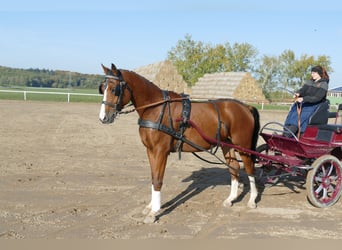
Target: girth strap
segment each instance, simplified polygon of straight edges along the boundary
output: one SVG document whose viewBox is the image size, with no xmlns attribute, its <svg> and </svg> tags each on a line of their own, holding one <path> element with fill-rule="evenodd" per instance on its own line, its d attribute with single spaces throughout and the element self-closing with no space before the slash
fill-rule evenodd
<svg viewBox="0 0 342 250">
<path fill-rule="evenodd" d="M 217 143 L 213 153 L 215 154 L 217 151 L 221 143 L 221 138 L 220 134 L 221 128 L 221 123 L 220 114 L 219 110 L 215 101 L 213 101 L 214 106 L 217 113 L 218 119 L 218 125 L 217 129 L 216 136 Z M 213 150 L 213 148 L 210 149 Z"/>
<path fill-rule="evenodd" d="M 149 128 L 164 132 L 169 135 L 179 140 L 182 138 L 182 134 L 176 131 L 172 128 L 164 125 L 160 123 L 144 120 L 143 120 L 139 118 L 138 121 L 138 123 L 140 127 Z"/>
<path fill-rule="evenodd" d="M 190 118 L 191 108 L 191 102 L 189 98 L 189 95 L 181 94 L 182 98 L 184 98 L 182 101 L 182 115 L 181 120 L 179 125 L 180 129 L 180 133 L 183 138 L 184 131 L 189 127 L 189 123 L 188 122 Z M 177 143 L 176 144 L 176 151 L 178 151 L 179 157 L 179 159 L 181 159 L 182 145 L 183 147 L 184 140 L 178 139 Z"/>
</svg>

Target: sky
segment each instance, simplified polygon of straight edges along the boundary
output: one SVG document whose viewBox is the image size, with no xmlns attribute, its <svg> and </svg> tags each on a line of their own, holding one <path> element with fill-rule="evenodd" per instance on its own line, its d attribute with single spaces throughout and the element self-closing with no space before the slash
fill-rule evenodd
<svg viewBox="0 0 342 250">
<path fill-rule="evenodd" d="M 323 55 L 329 56 L 334 72 L 330 72 L 330 88 L 342 85 L 342 0 L 289 0 L 285 1 L 257 0 L 123 0 L 78 1 L 66 0 L 51 1 L 41 0 L 12 0 L 2 2 L 0 6 L 0 65 L 15 68 L 33 68 L 69 71 L 92 74 L 103 74 L 101 64 L 108 66 L 113 63 L 119 68 L 132 70 L 145 65 L 165 60 L 169 51 L 188 34 L 195 40 L 213 45 L 229 43 L 249 43 L 258 50 L 258 55 L 278 56 L 286 50 L 293 50 L 298 58 L 304 54 L 316 56 Z"/>
</svg>

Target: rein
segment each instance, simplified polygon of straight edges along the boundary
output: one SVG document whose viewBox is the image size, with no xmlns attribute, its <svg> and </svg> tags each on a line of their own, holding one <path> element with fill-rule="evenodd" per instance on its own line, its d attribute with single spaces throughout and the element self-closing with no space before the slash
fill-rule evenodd
<svg viewBox="0 0 342 250">
<path fill-rule="evenodd" d="M 109 106 L 117 111 L 118 114 L 127 114 L 139 110 L 157 106 L 159 105 L 163 105 L 163 108 L 159 118 L 159 122 L 153 122 L 139 119 L 138 124 L 142 127 L 155 129 L 163 132 L 167 134 L 180 141 L 180 143 L 185 143 L 203 152 L 207 152 L 216 158 L 220 162 L 212 162 L 205 159 L 201 157 L 195 153 L 193 153 L 196 157 L 202 160 L 212 164 L 223 164 L 237 172 L 239 170 L 229 165 L 217 156 L 216 155 L 217 150 L 222 142 L 220 141 L 219 132 L 221 127 L 219 122 L 217 133 L 218 139 L 210 138 L 206 136 L 196 124 L 192 122 L 189 118 L 176 119 L 175 122 L 184 122 L 184 119 L 188 122 L 191 127 L 195 128 L 202 138 L 212 145 L 216 145 L 215 150 L 207 150 L 189 140 L 183 136 L 184 129 L 179 132 L 174 130 L 170 113 L 169 115 L 169 126 L 166 126 L 161 123 L 166 105 L 170 105 L 171 102 L 177 102 L 187 100 L 190 98 L 186 97 L 181 97 L 172 99 L 168 96 L 166 91 L 163 91 L 163 100 L 130 109 L 131 110 L 122 111 L 121 103 L 123 91 L 124 88 L 128 88 L 131 93 L 131 90 L 122 77 L 120 72 L 120 76 L 108 75 L 104 76 L 108 79 L 113 79 L 119 81 L 120 83 L 118 86 L 119 90 L 114 89 L 115 95 L 119 96 L 119 100 L 116 104 L 112 104 L 104 101 L 102 103 Z M 215 107 L 218 113 L 218 121 L 220 121 L 220 116 L 215 101 L 214 103 Z M 181 144 L 179 144 L 179 153 L 180 151 Z M 127 106 L 134 105 L 131 104 Z M 168 110 L 170 111 L 170 107 Z"/>
<path fill-rule="evenodd" d="M 169 102 L 184 101 L 182 100 L 188 99 L 185 97 L 170 99 L 169 97 L 160 101 L 134 108 L 130 110 L 124 111 L 119 111 L 119 114 L 127 114 L 133 112 L 137 110 L 143 109 L 156 106 Z M 105 78 L 113 79 L 119 81 L 120 81 L 120 87 L 122 88 L 128 86 L 121 76 L 121 72 L 119 76 L 109 75 L 105 75 Z M 111 104 L 107 102 L 106 103 L 102 102 L 105 104 L 113 108 L 117 108 L 118 105 Z M 120 92 L 121 95 L 122 91 L 122 89 Z M 128 89 L 130 90 L 129 86 Z"/>
<path fill-rule="evenodd" d="M 173 102 L 182 101 L 188 98 L 184 97 L 179 97 L 181 98 L 176 98 L 170 99 L 170 98 L 159 101 L 149 104 L 138 107 L 136 107 L 132 109 L 125 111 L 120 111 L 119 114 L 127 114 L 133 112 L 137 110 L 143 109 L 156 106 L 169 102 Z"/>
<path fill-rule="evenodd" d="M 302 109 L 302 103 L 296 103 L 297 107 L 298 124 L 298 130 L 297 135 L 298 139 L 299 139 L 301 131 L 301 127 L 300 129 L 301 124 L 300 117 Z"/>
</svg>

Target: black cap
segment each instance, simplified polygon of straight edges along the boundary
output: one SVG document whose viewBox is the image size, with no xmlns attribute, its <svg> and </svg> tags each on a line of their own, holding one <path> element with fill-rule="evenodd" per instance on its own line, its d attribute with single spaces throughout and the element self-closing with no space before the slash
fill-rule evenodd
<svg viewBox="0 0 342 250">
<path fill-rule="evenodd" d="M 311 71 L 311 72 L 315 72 L 318 73 L 322 78 L 323 74 L 323 68 L 320 66 L 316 66 L 312 68 Z"/>
</svg>

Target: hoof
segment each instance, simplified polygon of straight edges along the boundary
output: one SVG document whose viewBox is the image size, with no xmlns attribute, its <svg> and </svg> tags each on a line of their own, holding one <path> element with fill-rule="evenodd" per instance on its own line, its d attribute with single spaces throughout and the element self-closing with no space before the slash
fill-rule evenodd
<svg viewBox="0 0 342 250">
<path fill-rule="evenodd" d="M 156 220 L 156 213 L 151 211 L 144 219 L 143 222 L 146 224 L 151 224 L 155 222 Z"/>
<path fill-rule="evenodd" d="M 231 201 L 227 199 L 223 202 L 223 206 L 226 207 L 231 207 L 233 205 L 232 201 Z"/>
<path fill-rule="evenodd" d="M 151 208 L 146 207 L 141 213 L 144 215 L 147 215 L 150 211 L 151 213 Z"/>
<path fill-rule="evenodd" d="M 252 202 L 249 202 L 248 205 L 249 208 L 255 209 L 257 207 L 256 203 Z"/>
<path fill-rule="evenodd" d="M 151 212 L 151 207 L 152 209 L 151 203 L 147 205 L 142 212 L 143 215 L 146 215 Z"/>
</svg>

